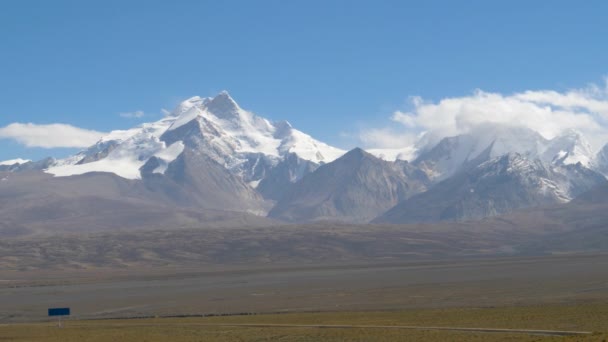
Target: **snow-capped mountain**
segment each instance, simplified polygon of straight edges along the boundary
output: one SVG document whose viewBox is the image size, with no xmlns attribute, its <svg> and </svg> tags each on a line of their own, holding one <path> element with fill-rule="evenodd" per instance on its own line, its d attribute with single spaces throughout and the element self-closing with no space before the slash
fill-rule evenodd
<svg viewBox="0 0 608 342">
<path fill-rule="evenodd" d="M 20 164 L 24 164 L 32 161 L 30 160 L 18 158 L 16 159 L 8 160 L 4 161 L 0 161 L 0 166 L 11 166 Z"/>
<path fill-rule="evenodd" d="M 177 118 L 160 139 L 168 144 L 181 140 L 187 148 L 202 152 L 227 168 L 235 174 L 242 176 L 244 180 L 254 186 L 264 179 L 269 172 L 288 156 L 293 154 L 300 160 L 307 161 L 317 166 L 334 160 L 345 152 L 316 140 L 304 133 L 295 129 L 286 121 L 274 123 L 241 108 L 225 91 L 211 99 L 192 98 L 182 103 L 174 113 Z M 299 165 L 293 165 L 292 175 L 297 176 L 290 181 L 298 181 L 303 175 L 298 174 Z"/>
<path fill-rule="evenodd" d="M 553 139 L 549 140 L 541 157 L 545 161 L 550 161 L 553 163 L 558 163 L 568 165 L 580 163 L 586 167 L 591 167 L 595 158 L 590 144 L 581 133 L 574 130 L 567 130 Z"/>
<path fill-rule="evenodd" d="M 4 165 L 0 165 L 0 172 L 15 172 L 33 170 L 37 170 L 39 171 L 47 168 L 55 163 L 55 159 L 51 158 L 47 158 L 37 161 L 33 161 L 19 158 L 15 160 L 18 162 L 14 162 L 14 160 L 6 161 Z"/>
<path fill-rule="evenodd" d="M 158 165 L 151 173 L 163 174 L 171 163 L 186 149 L 205 155 L 239 176 L 255 187 L 272 169 L 291 155 L 295 155 L 299 160 L 310 162 L 314 167 L 331 161 L 342 155 L 343 151 L 316 140 L 304 133 L 295 129 L 286 121 L 274 123 L 243 109 L 225 91 L 213 98 L 193 97 L 179 104 L 171 114 L 157 122 L 144 124 L 136 128 L 122 131 L 114 131 L 86 150 L 78 154 L 56 162 L 45 171 L 56 176 L 68 176 L 94 172 L 109 172 L 128 179 L 142 179 L 141 168 L 153 158 Z M 303 176 L 296 165 L 290 181 L 295 182 Z"/>
<path fill-rule="evenodd" d="M 30 163 L 31 163 L 31 160 L 21 159 L 22 158 L 19 158 L 15 159 L 3 161 L 0 161 L 0 172 L 3 171 L 14 171 L 18 169 L 23 165 Z"/>
<path fill-rule="evenodd" d="M 494 158 L 459 173 L 437 184 L 428 191 L 415 196 L 398 204 L 393 208 L 375 220 L 375 222 L 405 223 L 412 222 L 425 222 L 443 220 L 469 220 L 505 214 L 518 209 L 546 205 L 565 203 L 582 193 L 607 183 L 606 179 L 599 174 L 586 168 L 580 164 L 562 165 L 548 164 L 537 158 L 530 158 L 518 153 L 509 153 Z"/>
<path fill-rule="evenodd" d="M 63 206 L 65 214 L 82 203 L 91 203 L 87 210 L 93 215 L 95 202 L 115 208 L 144 202 L 147 210 L 132 209 L 141 214 L 150 212 L 152 207 L 188 209 L 187 217 L 179 217 L 180 224 L 196 223 L 201 210 L 206 221 L 210 211 L 236 213 L 219 216 L 249 220 L 251 214 L 291 221 L 335 220 L 353 222 L 366 222 L 389 210 L 378 222 L 406 222 L 478 218 L 502 214 L 521 208 L 567 202 L 582 193 L 606 182 L 604 175 L 608 175 L 608 145 L 596 155 L 583 135 L 573 130 L 566 131 L 552 139 L 546 139 L 538 133 L 526 128 L 492 124 L 481 125 L 464 134 L 441 139 L 437 144 L 424 143 L 436 139 L 423 135 L 416 145 L 397 149 L 353 150 L 349 152 L 327 145 L 294 128 L 286 121 L 272 122 L 240 107 L 226 91 L 211 98 L 193 97 L 179 104 L 172 112 L 156 122 L 146 123 L 131 129 L 113 131 L 88 148 L 70 157 L 58 160 L 50 158 L 38 161 L 14 160 L 0 163 L 1 187 L 15 191 L 4 198 L 12 198 L 27 193 L 27 198 L 15 199 L 16 206 L 29 206 L 37 188 L 47 188 L 46 197 L 59 199 L 52 205 Z M 90 188 L 96 193 L 63 190 Z M 29 192 L 16 191 L 21 185 L 29 187 Z M 99 189 L 114 189 L 101 197 Z M 147 216 L 138 222 L 150 222 Z"/>
<path fill-rule="evenodd" d="M 436 145 L 421 152 L 414 162 L 418 166 L 426 172 L 433 181 L 440 181 L 448 178 L 471 163 L 478 163 L 512 152 L 532 156 L 537 156 L 547 141 L 537 132 L 524 128 L 489 125 L 483 125 L 467 134 L 444 138 Z"/>
<path fill-rule="evenodd" d="M 426 172 L 431 179 L 437 182 L 448 178 L 464 168 L 470 167 L 491 159 L 510 153 L 517 153 L 532 159 L 537 158 L 546 163 L 569 165 L 580 163 L 586 167 L 591 167 L 595 158 L 590 145 L 581 134 L 573 130 L 566 131 L 552 139 L 546 139 L 537 132 L 527 128 L 488 124 L 479 126 L 467 134 L 444 138 L 436 145 L 422 149 L 414 163 Z"/>
<path fill-rule="evenodd" d="M 55 162 L 46 172 L 60 177 L 78 175 L 93 172 L 103 172 L 112 173 L 127 179 L 141 179 L 140 168 L 152 157 L 157 156 L 169 163 L 175 159 L 183 149 L 183 144 L 177 142 L 176 146 L 168 145 L 159 138 L 168 129 L 175 120 L 172 116 L 153 123 L 147 123 L 133 129 L 127 130 L 113 131 L 89 148 L 77 154 Z"/>
</svg>

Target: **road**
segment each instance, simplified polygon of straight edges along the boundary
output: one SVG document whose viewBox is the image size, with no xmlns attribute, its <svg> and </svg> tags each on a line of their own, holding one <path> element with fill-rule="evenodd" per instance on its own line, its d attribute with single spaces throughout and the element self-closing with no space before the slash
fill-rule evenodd
<svg viewBox="0 0 608 342">
<path fill-rule="evenodd" d="M 585 331 L 544 330 L 536 329 L 515 329 L 493 328 L 450 327 L 426 326 L 381 325 L 345 325 L 323 324 L 259 324 L 237 323 L 165 323 L 143 324 L 136 323 L 127 325 L 130 327 L 136 326 L 138 327 L 166 325 L 173 326 L 191 326 L 214 327 L 238 327 L 261 328 L 297 328 L 340 329 L 387 329 L 410 330 L 431 330 L 454 331 L 471 332 L 494 333 L 510 333 L 534 335 L 549 336 L 566 336 L 589 335 L 593 332 Z M 124 327 L 126 325 L 114 324 L 103 325 L 108 326 Z"/>
</svg>

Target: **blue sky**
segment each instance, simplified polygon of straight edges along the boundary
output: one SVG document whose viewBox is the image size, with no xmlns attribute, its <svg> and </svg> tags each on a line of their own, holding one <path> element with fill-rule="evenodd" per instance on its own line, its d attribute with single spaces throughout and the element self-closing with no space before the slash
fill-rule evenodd
<svg viewBox="0 0 608 342">
<path fill-rule="evenodd" d="M 210 96 L 226 88 L 243 107 L 272 120 L 286 119 L 299 129 L 324 141 L 347 149 L 361 143 L 359 133 L 370 127 L 381 129 L 397 125 L 394 112 L 408 108 L 408 97 L 417 96 L 436 102 L 444 98 L 470 96 L 476 89 L 508 95 L 533 90 L 552 90 L 562 93 L 587 87 L 589 83 L 601 84 L 608 73 L 607 25 L 608 1 L 285 1 L 46 1 L 10 0 L 0 3 L 0 128 L 15 123 L 53 124 L 61 123 L 96 131 L 120 129 L 160 118 L 162 108 L 172 109 L 179 101 L 194 95 Z M 13 138 L 0 139 L 0 160 L 21 157 L 36 159 L 49 155 L 63 156 L 75 149 L 27 147 Z M 119 114 L 144 111 L 142 118 L 124 118 Z"/>
</svg>

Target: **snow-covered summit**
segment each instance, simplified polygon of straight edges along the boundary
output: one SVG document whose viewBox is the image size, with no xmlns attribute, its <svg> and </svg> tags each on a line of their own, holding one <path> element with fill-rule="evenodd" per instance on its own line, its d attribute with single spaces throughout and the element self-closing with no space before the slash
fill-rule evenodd
<svg viewBox="0 0 608 342">
<path fill-rule="evenodd" d="M 591 145 L 580 132 L 570 129 L 563 132 L 558 136 L 548 142 L 547 147 L 543 154 L 543 160 L 559 163 L 567 165 L 576 164 L 580 162 L 584 167 L 591 167 L 594 157 Z"/>
<path fill-rule="evenodd" d="M 212 113 L 219 118 L 226 119 L 226 120 L 237 119 L 237 121 L 242 110 L 236 102 L 230 95 L 227 91 L 224 90 L 205 104 L 208 111 Z"/>
<path fill-rule="evenodd" d="M 269 165 L 276 165 L 289 154 L 294 154 L 304 160 L 319 164 L 330 162 L 342 155 L 344 151 L 325 144 L 294 128 L 286 120 L 274 123 L 240 107 L 227 91 L 223 91 L 213 98 L 192 97 L 182 102 L 167 116 L 156 122 L 143 124 L 131 129 L 113 131 L 99 140 L 96 144 L 73 156 L 57 161 L 45 171 L 56 176 L 68 176 L 94 172 L 109 172 L 128 179 L 141 179 L 141 169 L 153 156 L 160 165 L 155 172 L 164 173 L 168 165 L 186 148 L 207 156 L 235 173 L 246 175 L 254 174 L 247 169 L 252 163 L 255 168 L 258 158 L 264 158 Z"/>
<path fill-rule="evenodd" d="M 272 122 L 240 107 L 228 92 L 224 91 L 213 98 L 192 98 L 179 105 L 172 115 L 177 118 L 167 131 L 174 131 L 186 125 L 197 123 L 203 134 L 205 141 L 214 151 L 219 153 L 218 159 L 222 159 L 221 154 L 259 153 L 276 158 L 280 158 L 289 153 L 294 153 L 303 159 L 318 163 L 330 162 L 342 155 L 345 151 L 329 146 L 294 128 L 286 121 Z"/>
<path fill-rule="evenodd" d="M 567 130 L 552 139 L 546 139 L 537 132 L 524 127 L 488 124 L 473 128 L 469 133 L 442 139 L 437 145 L 423 147 L 415 162 L 419 165 L 435 180 L 441 180 L 451 176 L 461 168 L 475 161 L 480 162 L 510 153 L 517 153 L 527 158 L 533 159 L 537 158 L 545 163 L 552 163 L 558 165 L 574 165 L 580 163 L 587 168 L 592 167 L 595 158 L 590 144 L 581 133 L 574 130 Z"/>
<path fill-rule="evenodd" d="M 20 164 L 24 164 L 30 162 L 31 162 L 31 160 L 19 158 L 15 159 L 2 161 L 0 161 L 0 166 L 10 166 Z"/>
<path fill-rule="evenodd" d="M 432 179 L 437 181 L 445 179 L 457 172 L 464 166 L 474 162 L 481 162 L 502 156 L 509 153 L 515 153 L 525 156 L 536 157 L 543 151 L 547 141 L 541 135 L 534 131 L 526 128 L 500 125 L 480 125 L 467 134 L 444 138 L 435 146 L 423 150 L 415 161 Z"/>
</svg>

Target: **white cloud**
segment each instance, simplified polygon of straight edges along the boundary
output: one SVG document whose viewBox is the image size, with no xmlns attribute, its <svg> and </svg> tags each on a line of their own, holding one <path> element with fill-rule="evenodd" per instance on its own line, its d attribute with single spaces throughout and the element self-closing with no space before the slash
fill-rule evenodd
<svg viewBox="0 0 608 342">
<path fill-rule="evenodd" d="M 122 112 L 118 115 L 124 118 L 141 118 L 145 116 L 145 114 L 143 111 L 139 110 L 132 112 Z"/>
<path fill-rule="evenodd" d="M 169 116 L 171 115 L 171 111 L 168 110 L 164 108 L 161 108 L 161 113 L 165 116 Z"/>
<path fill-rule="evenodd" d="M 28 147 L 57 148 L 81 148 L 90 146 L 97 142 L 105 133 L 80 128 L 65 124 L 57 124 L 40 125 L 29 123 L 13 123 L 4 127 L 0 127 L 0 139 L 12 139 Z"/>
<path fill-rule="evenodd" d="M 552 90 L 528 91 L 507 95 L 486 92 L 479 90 L 468 96 L 448 98 L 435 102 L 428 102 L 419 97 L 411 97 L 409 101 L 411 109 L 407 111 L 396 111 L 390 118 L 401 127 L 364 129 L 360 133 L 359 138 L 366 146 L 375 147 L 385 142 L 397 142 L 401 139 L 395 134 L 400 131 L 404 141 L 409 141 L 412 136 L 425 132 L 429 133 L 426 137 L 435 137 L 428 143 L 435 143 L 443 137 L 467 133 L 479 125 L 490 123 L 527 127 L 550 139 L 570 128 L 582 132 L 596 149 L 608 141 L 608 83 L 603 86 L 592 85 L 586 88 L 560 92 Z"/>
<path fill-rule="evenodd" d="M 396 148 L 411 145 L 415 142 L 417 136 L 394 128 L 372 128 L 361 131 L 359 135 L 359 139 L 365 148 Z"/>
</svg>

